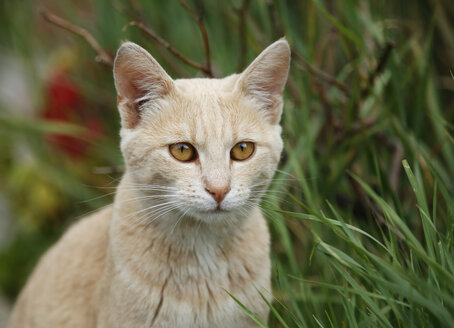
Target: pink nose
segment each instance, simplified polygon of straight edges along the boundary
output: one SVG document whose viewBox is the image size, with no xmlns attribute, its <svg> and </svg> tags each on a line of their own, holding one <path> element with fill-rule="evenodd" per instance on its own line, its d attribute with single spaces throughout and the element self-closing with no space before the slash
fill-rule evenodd
<svg viewBox="0 0 454 328">
<path fill-rule="evenodd" d="M 230 191 L 230 186 L 226 186 L 219 188 L 208 186 L 205 189 L 214 199 L 219 205 L 223 200 L 228 192 Z"/>
</svg>

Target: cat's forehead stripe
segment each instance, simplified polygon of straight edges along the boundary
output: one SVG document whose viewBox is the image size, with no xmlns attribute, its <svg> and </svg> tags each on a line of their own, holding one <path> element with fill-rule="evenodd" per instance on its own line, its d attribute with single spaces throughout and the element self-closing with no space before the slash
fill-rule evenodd
<svg viewBox="0 0 454 328">
<path fill-rule="evenodd" d="M 196 128 L 195 139 L 194 141 L 199 144 L 203 143 L 207 143 L 213 142 L 216 140 L 227 140 L 231 139 L 232 123 L 228 116 L 224 111 L 218 104 L 216 101 L 211 103 L 201 104 L 200 108 L 196 109 L 202 112 L 197 121 L 195 126 Z"/>
</svg>

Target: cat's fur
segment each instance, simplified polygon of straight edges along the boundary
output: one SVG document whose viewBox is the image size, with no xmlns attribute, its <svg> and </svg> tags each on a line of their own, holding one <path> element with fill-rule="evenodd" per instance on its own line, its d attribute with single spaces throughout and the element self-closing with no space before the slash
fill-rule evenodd
<svg viewBox="0 0 454 328">
<path fill-rule="evenodd" d="M 269 234 L 266 223 L 257 205 L 275 171 L 282 149 L 280 119 L 282 108 L 282 93 L 288 74 L 290 50 L 286 40 L 279 40 L 267 48 L 243 73 L 220 79 L 190 79 L 172 80 L 153 58 L 142 48 L 132 43 L 124 43 L 118 51 L 114 67 L 115 82 L 118 94 L 118 106 L 122 120 L 121 148 L 126 164 L 126 171 L 119 185 L 113 205 L 83 219 L 74 225 L 41 260 L 18 299 L 12 315 L 10 328 L 49 327 L 252 327 L 254 323 L 226 291 L 230 292 L 266 323 L 269 310 L 256 289 L 270 291 Z M 195 162 L 185 163 L 177 161 L 169 152 L 169 144 L 188 141 L 197 149 L 199 156 Z M 252 141 L 257 145 L 254 154 L 245 161 L 232 161 L 229 154 L 232 147 L 240 141 Z M 223 190 L 225 198 L 218 204 L 206 189 Z"/>
</svg>

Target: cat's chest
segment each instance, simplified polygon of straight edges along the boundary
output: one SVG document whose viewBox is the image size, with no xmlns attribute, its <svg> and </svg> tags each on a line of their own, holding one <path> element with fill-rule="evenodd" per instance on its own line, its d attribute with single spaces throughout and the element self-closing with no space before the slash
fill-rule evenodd
<svg viewBox="0 0 454 328">
<path fill-rule="evenodd" d="M 260 296 L 256 288 L 270 290 L 270 265 L 268 256 L 260 256 L 260 252 L 253 252 L 249 255 L 230 257 L 220 252 L 213 252 L 209 254 L 182 254 L 169 252 L 161 254 L 166 256 L 162 257 L 155 254 L 154 260 L 145 264 L 134 261 L 126 262 L 115 268 L 111 283 L 109 326 L 157 327 L 254 327 L 253 323 L 241 308 L 227 292 L 233 295 L 266 322 L 268 308 Z"/>
<path fill-rule="evenodd" d="M 170 267 L 166 269 L 157 270 L 155 277 L 152 281 L 136 276 L 118 275 L 112 280 L 113 284 L 109 326 L 113 327 L 117 326 L 153 327 L 254 327 L 253 323 L 241 308 L 226 291 L 232 294 L 266 322 L 268 308 L 261 298 L 255 287 L 270 290 L 269 281 L 269 270 L 264 262 L 264 268 L 245 269 L 233 268 L 231 263 L 218 263 L 218 271 L 212 271 L 209 275 L 194 268 L 182 270 Z"/>
</svg>

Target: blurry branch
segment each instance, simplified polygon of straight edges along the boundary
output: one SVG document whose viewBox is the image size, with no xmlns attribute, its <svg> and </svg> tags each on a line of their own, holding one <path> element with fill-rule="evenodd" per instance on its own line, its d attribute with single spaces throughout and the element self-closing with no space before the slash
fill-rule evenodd
<svg viewBox="0 0 454 328">
<path fill-rule="evenodd" d="M 137 21 L 141 22 L 145 26 L 147 26 L 146 19 L 143 14 L 142 8 L 138 1 L 134 0 L 128 0 L 130 7 L 130 9 L 125 8 L 125 6 L 115 1 L 112 2 L 112 6 L 122 15 L 126 17 L 129 22 L 133 21 Z M 179 57 L 168 56 L 168 50 L 164 47 L 156 49 L 163 56 L 164 56 L 169 66 L 182 78 L 187 77 L 187 72 L 182 69 L 181 61 L 177 58 Z M 123 28 L 123 32 L 132 24 L 128 23 Z"/>
<path fill-rule="evenodd" d="M 145 24 L 140 16 L 141 9 L 135 0 L 129 0 L 130 3 L 135 13 L 139 16 L 139 20 L 133 20 L 126 26 L 134 26 L 138 28 L 149 37 L 170 52 L 184 63 L 201 71 L 210 77 L 214 77 L 214 74 L 212 70 L 210 51 L 208 36 L 204 23 L 201 17 L 196 14 L 183 0 L 178 0 L 183 7 L 194 19 L 197 23 L 201 32 L 205 49 L 205 53 L 206 61 L 204 65 L 196 62 L 190 59 L 176 49 L 167 41 L 160 36 L 151 28 Z"/>
<path fill-rule="evenodd" d="M 349 96 L 350 92 L 346 84 L 339 81 L 334 77 L 328 73 L 312 65 L 308 62 L 300 55 L 296 52 L 292 50 L 292 56 L 295 60 L 296 63 L 299 68 L 307 71 L 315 76 L 321 80 L 331 85 L 337 87 L 341 91 L 347 96 Z"/>
<path fill-rule="evenodd" d="M 205 66 L 198 63 L 188 58 L 177 50 L 165 40 L 155 33 L 152 29 L 148 27 L 143 23 L 139 21 L 132 21 L 127 25 L 137 27 L 148 36 L 155 41 L 172 53 L 175 56 L 188 65 L 200 70 L 206 74 L 211 77 L 213 76 L 212 72 Z"/>
<path fill-rule="evenodd" d="M 237 71 L 239 72 L 243 70 L 245 66 L 246 62 L 247 45 L 246 34 L 246 14 L 251 0 L 243 0 L 241 7 L 235 10 L 236 14 L 238 15 L 239 29 L 240 47 L 240 51 L 237 64 Z"/>
<path fill-rule="evenodd" d="M 133 10 L 140 19 L 140 21 L 144 21 L 143 15 L 143 11 L 139 3 L 135 0 L 128 0 Z"/>
<path fill-rule="evenodd" d="M 204 71 L 205 73 L 211 77 L 215 76 L 214 75 L 212 71 L 210 55 L 210 50 L 208 36 L 206 28 L 201 16 L 195 14 L 195 12 L 186 4 L 184 0 L 179 0 L 180 3 L 186 10 L 194 19 L 198 25 L 202 35 L 205 51 L 206 62 L 205 64 L 206 72 Z"/>
<path fill-rule="evenodd" d="M 45 20 L 66 30 L 80 36 L 85 39 L 97 54 L 96 61 L 112 67 L 113 64 L 113 59 L 112 55 L 102 48 L 93 36 L 87 30 L 72 23 L 50 12 L 43 8 L 42 7 L 39 11 L 42 16 Z"/>
<path fill-rule="evenodd" d="M 128 0 L 132 7 L 135 12 L 138 13 L 142 12 L 140 4 L 135 0 Z"/>
<path fill-rule="evenodd" d="M 274 38 L 279 38 L 286 34 L 285 33 L 281 19 L 274 0 L 270 1 L 267 1 L 266 5 L 267 5 L 269 20 L 271 24 Z"/>
</svg>

